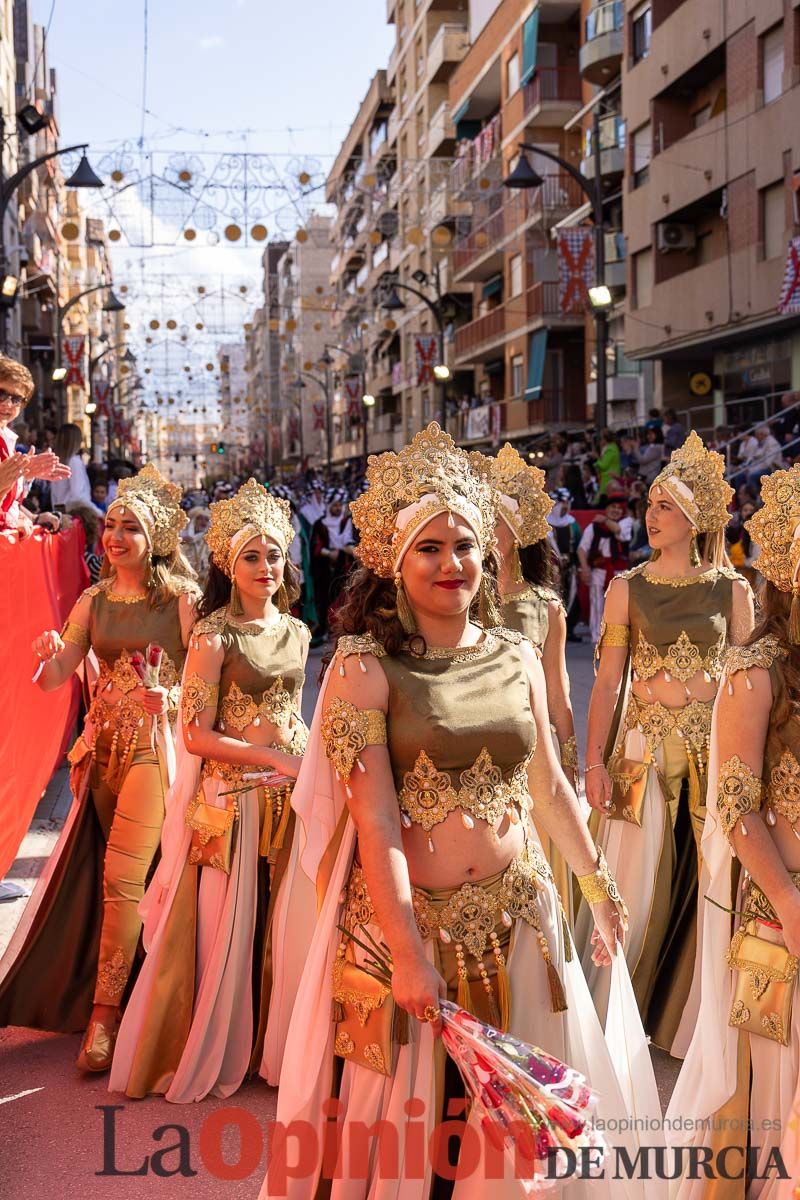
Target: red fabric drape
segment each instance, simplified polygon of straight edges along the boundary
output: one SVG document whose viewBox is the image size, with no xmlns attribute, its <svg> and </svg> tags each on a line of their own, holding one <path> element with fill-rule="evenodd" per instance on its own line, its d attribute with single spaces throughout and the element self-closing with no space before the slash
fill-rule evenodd
<svg viewBox="0 0 800 1200">
<path fill-rule="evenodd" d="M 84 534 L 82 526 L 75 521 L 68 531 L 55 535 L 41 531 L 19 542 L 15 536 L 0 536 L 0 627 L 4 633 L 0 661 L 0 691 L 3 707 L 0 717 L 0 879 L 12 863 L 48 781 L 64 755 L 76 718 L 79 694 L 77 677 L 55 692 L 43 693 L 31 680 L 38 663 L 30 648 L 34 638 L 49 628 L 60 630 L 75 600 L 90 581 L 83 556 Z"/>
</svg>

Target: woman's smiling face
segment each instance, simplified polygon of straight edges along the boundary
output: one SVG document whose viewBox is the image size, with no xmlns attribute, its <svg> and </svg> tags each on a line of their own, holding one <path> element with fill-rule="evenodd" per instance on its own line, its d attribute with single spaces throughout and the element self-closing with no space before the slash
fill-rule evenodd
<svg viewBox="0 0 800 1200">
<path fill-rule="evenodd" d="M 417 613 L 439 618 L 460 614 L 468 609 L 479 589 L 483 571 L 481 549 L 475 532 L 462 518 L 445 512 L 428 522 L 414 540 L 403 558 L 400 570 L 405 591 L 412 609 Z"/>
</svg>

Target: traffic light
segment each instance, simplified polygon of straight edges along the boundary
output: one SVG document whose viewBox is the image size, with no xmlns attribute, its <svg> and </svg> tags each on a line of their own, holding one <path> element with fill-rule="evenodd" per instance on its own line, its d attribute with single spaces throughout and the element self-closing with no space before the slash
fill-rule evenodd
<svg viewBox="0 0 800 1200">
<path fill-rule="evenodd" d="M 211 443 L 210 446 L 210 451 L 213 455 L 217 453 L 217 443 Z"/>
<path fill-rule="evenodd" d="M 225 445 L 222 441 L 216 445 L 216 453 L 221 455 L 225 453 Z"/>
</svg>

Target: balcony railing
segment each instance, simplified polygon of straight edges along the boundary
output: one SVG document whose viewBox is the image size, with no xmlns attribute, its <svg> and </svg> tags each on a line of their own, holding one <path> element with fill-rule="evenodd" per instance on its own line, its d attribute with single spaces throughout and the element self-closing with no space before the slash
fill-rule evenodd
<svg viewBox="0 0 800 1200">
<path fill-rule="evenodd" d="M 456 331 L 454 341 L 455 354 L 457 358 L 469 354 L 482 344 L 501 338 L 505 332 L 505 307 L 501 305 L 484 315 L 470 322 Z"/>
<path fill-rule="evenodd" d="M 459 143 L 456 159 L 451 167 L 451 184 L 456 191 L 460 190 L 493 159 L 499 155 L 501 144 L 501 118 L 499 113 L 488 123 L 477 137 L 469 141 Z"/>
<path fill-rule="evenodd" d="M 604 236 L 605 256 L 605 260 L 607 264 L 615 262 L 624 262 L 627 256 L 627 245 L 625 235 L 620 231 L 606 232 Z"/>
<path fill-rule="evenodd" d="M 626 144 L 626 121 L 620 116 L 614 115 L 600 119 L 600 151 L 612 149 L 624 149 Z M 584 133 L 584 153 L 583 157 L 588 159 L 594 152 L 594 143 L 593 130 L 590 126 Z"/>
<path fill-rule="evenodd" d="M 559 284 L 555 282 L 538 282 L 527 290 L 525 298 L 527 315 L 529 320 L 547 317 L 555 317 L 561 315 L 559 301 Z"/>
<path fill-rule="evenodd" d="M 580 74 L 576 66 L 552 67 L 539 68 L 534 76 L 524 87 L 523 93 L 524 109 L 526 115 L 541 106 L 543 102 L 562 101 L 572 101 L 579 103 L 582 95 Z"/>
<path fill-rule="evenodd" d="M 570 211 L 582 204 L 585 198 L 580 186 L 566 172 L 545 176 L 541 187 L 521 192 L 503 193 L 502 206 L 479 222 L 467 235 L 456 242 L 454 247 L 453 268 L 456 273 L 466 270 L 474 261 L 498 248 L 502 242 L 520 229 L 529 219 L 562 211 Z"/>
<path fill-rule="evenodd" d="M 598 5 L 587 14 L 585 22 L 585 37 L 588 42 L 607 33 L 623 31 L 624 25 L 624 0 L 606 0 L 606 2 Z"/>
<path fill-rule="evenodd" d="M 461 61 L 469 46 L 469 38 L 466 26 L 450 23 L 441 25 L 430 44 L 428 52 L 427 67 L 429 78 L 434 77 L 449 63 L 457 63 Z"/>
</svg>

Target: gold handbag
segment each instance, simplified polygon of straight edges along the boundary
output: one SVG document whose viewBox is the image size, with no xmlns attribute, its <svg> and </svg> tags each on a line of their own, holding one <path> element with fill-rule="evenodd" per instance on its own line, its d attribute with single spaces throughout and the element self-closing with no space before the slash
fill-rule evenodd
<svg viewBox="0 0 800 1200">
<path fill-rule="evenodd" d="M 726 957 L 731 968 L 738 972 L 729 1021 L 729 1025 L 785 1045 L 789 1045 L 794 987 L 798 968 L 798 958 L 790 953 L 785 946 L 758 936 L 755 920 L 741 925 L 734 935 Z"/>
<path fill-rule="evenodd" d="M 196 865 L 212 867 L 229 874 L 231 869 L 234 825 L 239 815 L 239 808 L 235 798 L 230 808 L 220 808 L 197 798 L 187 810 L 186 822 L 192 831 L 191 847 L 189 853 L 189 862 Z"/>
<path fill-rule="evenodd" d="M 607 815 L 610 820 L 624 820 L 641 827 L 644 800 L 648 778 L 648 771 L 653 762 L 649 754 L 643 761 L 622 756 L 612 756 L 608 764 L 608 771 L 612 784 L 611 807 Z"/>
<path fill-rule="evenodd" d="M 391 1075 L 394 1065 L 393 1046 L 394 1042 L 395 1004 L 390 987 L 347 958 L 345 948 L 341 946 L 332 967 L 332 992 L 335 1028 L 334 1054 L 384 1075 Z"/>
</svg>

